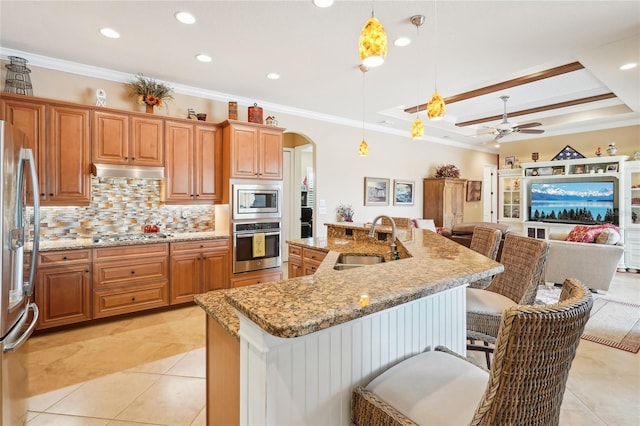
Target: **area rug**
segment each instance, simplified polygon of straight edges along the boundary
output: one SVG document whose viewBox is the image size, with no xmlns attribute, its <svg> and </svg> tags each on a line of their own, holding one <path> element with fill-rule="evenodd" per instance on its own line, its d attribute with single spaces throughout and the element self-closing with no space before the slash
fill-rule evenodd
<svg viewBox="0 0 640 426">
<path fill-rule="evenodd" d="M 640 350 L 640 305 L 611 300 L 597 294 L 593 294 L 594 304 L 584 331 L 581 337 L 586 340 L 637 354 Z M 561 287 L 545 286 L 540 286 L 538 290 L 536 304 L 548 304 L 557 302 L 561 291 Z"/>
</svg>

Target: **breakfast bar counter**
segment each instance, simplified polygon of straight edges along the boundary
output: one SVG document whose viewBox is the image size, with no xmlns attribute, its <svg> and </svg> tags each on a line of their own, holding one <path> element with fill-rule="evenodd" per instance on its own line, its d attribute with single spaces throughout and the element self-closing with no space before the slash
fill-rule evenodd
<svg viewBox="0 0 640 426">
<path fill-rule="evenodd" d="M 335 270 L 333 266 L 341 254 L 388 254 L 389 242 L 357 237 L 370 232 L 366 224 L 332 225 L 328 238 L 313 238 L 291 241 L 290 244 L 326 251 L 327 255 L 314 275 L 197 295 L 196 302 L 207 312 L 208 424 L 221 424 L 229 421 L 221 404 L 215 405 L 213 393 L 220 385 L 221 373 L 229 374 L 229 368 L 211 357 L 224 345 L 237 349 L 239 401 L 236 406 L 239 414 L 232 424 L 349 424 L 349 401 L 351 389 L 365 382 L 379 372 L 407 357 L 438 345 L 445 345 L 464 355 L 466 330 L 465 315 L 466 306 L 465 289 L 468 283 L 502 272 L 503 266 L 429 230 L 409 229 L 399 234 L 398 245 L 401 259 L 347 270 Z M 341 228 L 351 231 L 341 237 Z"/>
</svg>

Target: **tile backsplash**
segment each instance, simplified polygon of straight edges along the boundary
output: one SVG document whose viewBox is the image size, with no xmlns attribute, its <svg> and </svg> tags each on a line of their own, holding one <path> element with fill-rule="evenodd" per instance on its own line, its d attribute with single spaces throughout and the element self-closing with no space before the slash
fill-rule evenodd
<svg viewBox="0 0 640 426">
<path fill-rule="evenodd" d="M 160 180 L 145 179 L 101 177 L 91 177 L 92 200 L 88 206 L 64 207 L 40 207 L 41 225 L 40 236 L 43 241 L 65 239 L 88 238 L 96 234 L 113 234 L 142 232 L 145 223 L 150 219 L 159 224 L 161 232 L 196 232 L 213 231 L 215 227 L 214 205 L 166 205 L 160 201 Z"/>
</svg>

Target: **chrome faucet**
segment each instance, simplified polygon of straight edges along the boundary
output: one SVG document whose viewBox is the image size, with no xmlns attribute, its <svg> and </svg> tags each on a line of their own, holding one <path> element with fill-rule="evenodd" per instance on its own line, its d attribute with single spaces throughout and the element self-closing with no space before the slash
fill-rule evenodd
<svg viewBox="0 0 640 426">
<path fill-rule="evenodd" d="M 390 246 L 391 260 L 399 260 L 399 255 L 396 244 L 396 225 L 394 220 L 390 217 L 386 215 L 379 215 L 373 220 L 371 228 L 369 235 L 370 238 L 373 238 L 375 234 L 375 230 L 376 224 L 381 218 L 387 218 L 391 223 L 392 231 L 391 242 Z"/>
</svg>

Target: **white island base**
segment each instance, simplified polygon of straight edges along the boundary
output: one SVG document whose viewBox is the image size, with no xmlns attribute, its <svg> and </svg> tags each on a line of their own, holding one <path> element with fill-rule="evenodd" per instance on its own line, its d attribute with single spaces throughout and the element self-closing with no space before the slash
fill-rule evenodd
<svg viewBox="0 0 640 426">
<path fill-rule="evenodd" d="M 240 425 L 350 425 L 350 408 L 351 392 L 356 386 L 365 384 L 381 372 L 402 360 L 436 346 L 443 345 L 462 355 L 466 354 L 466 286 L 460 286 L 297 338 L 281 338 L 270 335 L 239 312 L 240 324 Z"/>
</svg>

